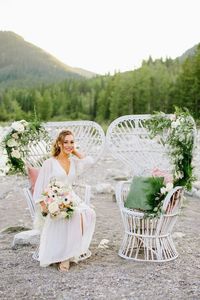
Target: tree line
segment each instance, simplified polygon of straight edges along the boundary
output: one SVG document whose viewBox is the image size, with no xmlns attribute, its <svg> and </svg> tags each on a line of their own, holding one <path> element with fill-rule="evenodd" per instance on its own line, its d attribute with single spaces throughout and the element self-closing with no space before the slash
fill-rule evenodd
<svg viewBox="0 0 200 300">
<path fill-rule="evenodd" d="M 94 120 L 100 123 L 104 123 L 109 122 L 122 115 L 131 114 L 142 114 L 151 113 L 154 111 L 162 111 L 169 113 L 174 111 L 174 105 L 188 108 L 196 120 L 200 119 L 200 46 L 199 44 L 194 55 L 190 56 L 182 63 L 179 59 L 173 60 L 169 58 L 152 60 L 151 56 L 148 60 L 143 61 L 141 68 L 132 71 L 110 75 L 100 76 L 90 79 L 68 79 L 62 82 L 49 85 L 45 85 L 35 88 L 8 88 L 0 92 L 0 121 L 10 121 L 23 119 L 30 120 L 35 112 L 41 121 L 45 121 L 85 119 Z"/>
</svg>

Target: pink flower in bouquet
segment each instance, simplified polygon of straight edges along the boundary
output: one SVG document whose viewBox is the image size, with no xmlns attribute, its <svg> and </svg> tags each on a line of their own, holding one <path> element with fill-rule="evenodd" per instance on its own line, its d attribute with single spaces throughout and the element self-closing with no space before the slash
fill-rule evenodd
<svg viewBox="0 0 200 300">
<path fill-rule="evenodd" d="M 54 198 L 49 197 L 48 196 L 46 200 L 47 204 L 53 203 L 51 202 L 54 202 Z"/>
</svg>

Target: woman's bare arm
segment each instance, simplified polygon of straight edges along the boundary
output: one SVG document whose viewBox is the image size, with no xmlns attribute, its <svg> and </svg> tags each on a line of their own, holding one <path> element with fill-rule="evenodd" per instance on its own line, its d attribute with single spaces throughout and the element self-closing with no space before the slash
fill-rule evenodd
<svg viewBox="0 0 200 300">
<path fill-rule="evenodd" d="M 84 158 L 86 156 L 82 154 L 75 149 L 74 149 L 72 153 L 74 155 L 80 159 Z"/>
</svg>

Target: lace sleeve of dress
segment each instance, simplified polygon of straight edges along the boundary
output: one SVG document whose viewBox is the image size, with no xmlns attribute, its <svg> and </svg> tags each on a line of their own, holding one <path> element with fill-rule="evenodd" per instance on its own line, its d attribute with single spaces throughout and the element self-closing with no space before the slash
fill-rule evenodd
<svg viewBox="0 0 200 300">
<path fill-rule="evenodd" d="M 78 176 L 82 174 L 83 172 L 87 170 L 87 168 L 88 168 L 94 164 L 94 160 L 91 156 L 87 156 L 81 159 L 75 158 L 74 159 L 74 160 L 76 168 L 76 175 Z"/>
</svg>

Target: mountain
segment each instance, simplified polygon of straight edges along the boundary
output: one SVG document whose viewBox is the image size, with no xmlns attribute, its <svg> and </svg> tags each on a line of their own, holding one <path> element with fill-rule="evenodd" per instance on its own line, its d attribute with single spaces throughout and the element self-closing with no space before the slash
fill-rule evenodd
<svg viewBox="0 0 200 300">
<path fill-rule="evenodd" d="M 199 44 L 195 45 L 191 48 L 187 50 L 180 56 L 178 58 L 180 62 L 183 62 L 187 57 L 192 56 L 194 55 L 197 49 L 198 45 Z"/>
<path fill-rule="evenodd" d="M 94 77 L 96 74 L 82 69 L 74 68 L 64 64 L 54 57 L 40 48 L 30 43 L 25 41 L 22 37 L 10 31 L 0 31 L 0 88 L 4 88 L 10 86 L 25 87 L 29 87 L 44 83 L 52 83 L 61 81 L 65 79 L 74 78 L 80 79 L 85 77 L 88 78 Z"/>
</svg>

